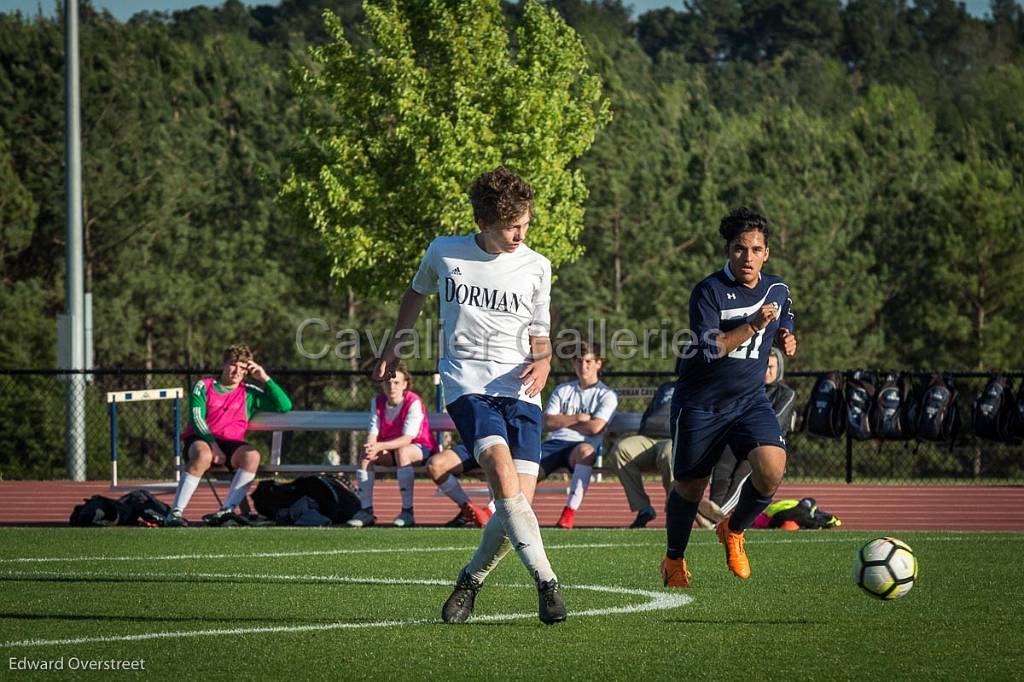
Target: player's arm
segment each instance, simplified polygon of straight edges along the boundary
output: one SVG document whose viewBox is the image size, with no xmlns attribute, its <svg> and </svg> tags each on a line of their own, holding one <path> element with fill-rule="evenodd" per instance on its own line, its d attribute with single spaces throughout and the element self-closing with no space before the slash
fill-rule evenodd
<svg viewBox="0 0 1024 682">
<path fill-rule="evenodd" d="M 788 295 L 780 314 L 780 327 L 776 336 L 776 343 L 787 357 L 791 357 L 795 356 L 797 348 L 797 340 L 794 329 L 794 316 L 791 309 L 792 302 Z"/>
<path fill-rule="evenodd" d="M 543 389 L 551 370 L 551 345 L 549 336 L 530 336 L 531 360 L 518 377 L 526 387 L 526 396 L 533 397 L 540 394 Z"/>
<path fill-rule="evenodd" d="M 249 375 L 264 384 L 264 390 L 247 391 L 247 416 L 251 418 L 252 414 L 261 411 L 268 411 L 280 413 L 285 413 L 293 410 L 293 405 L 288 395 L 266 372 L 261 366 L 254 362 L 250 362 L 248 368 Z"/>
<path fill-rule="evenodd" d="M 543 415 L 543 429 L 546 431 L 552 431 L 563 428 L 572 428 L 590 421 L 590 415 L 586 413 L 579 413 L 577 414 L 547 414 Z"/>
<path fill-rule="evenodd" d="M 595 412 L 584 422 L 570 428 L 588 436 L 594 436 L 603 432 L 611 418 L 617 409 L 618 402 L 618 398 L 614 391 L 607 391 L 603 396 L 600 401 Z"/>
<path fill-rule="evenodd" d="M 377 381 L 387 380 L 394 376 L 395 369 L 398 359 L 395 348 L 400 341 L 413 327 L 421 312 L 427 295 L 418 292 L 410 286 L 403 294 L 400 300 L 397 318 L 390 340 L 380 359 L 376 363 L 372 376 Z"/>
<path fill-rule="evenodd" d="M 210 430 L 206 421 L 206 386 L 201 380 L 196 382 L 190 397 L 189 422 L 198 439 L 206 441 L 212 450 L 214 464 L 223 464 L 227 459 L 225 454 L 218 445 L 214 436 Z"/>
<path fill-rule="evenodd" d="M 571 428 L 585 435 L 594 436 L 603 432 L 617 409 L 618 401 L 617 395 L 612 391 L 608 391 L 602 399 L 596 411 L 588 420 Z"/>
<path fill-rule="evenodd" d="M 743 323 L 727 332 L 720 332 L 715 339 L 718 347 L 719 357 L 724 357 L 743 344 L 773 321 L 778 318 L 778 310 L 774 304 L 766 303 Z"/>
<path fill-rule="evenodd" d="M 542 271 L 533 298 L 533 314 L 528 329 L 530 345 L 530 360 L 519 378 L 526 387 L 526 396 L 533 397 L 539 395 L 543 389 L 551 370 L 552 349 L 550 339 L 550 300 L 551 280 L 550 263 L 545 259 L 542 264 Z"/>
<path fill-rule="evenodd" d="M 189 423 L 198 438 L 205 441 L 215 446 L 215 439 L 206 422 L 206 386 L 201 380 L 196 382 L 190 395 L 189 418 Z"/>
</svg>

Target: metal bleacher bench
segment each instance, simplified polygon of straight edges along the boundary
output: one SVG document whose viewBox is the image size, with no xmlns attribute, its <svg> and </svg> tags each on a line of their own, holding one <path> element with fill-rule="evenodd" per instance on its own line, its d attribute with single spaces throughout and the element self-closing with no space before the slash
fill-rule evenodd
<svg viewBox="0 0 1024 682">
<path fill-rule="evenodd" d="M 273 433 L 269 462 L 260 464 L 259 472 L 266 474 L 286 473 L 290 474 L 340 472 L 354 472 L 356 465 L 338 464 L 282 464 L 282 433 L 288 431 L 366 431 L 369 420 L 368 413 L 357 411 L 293 411 L 285 414 L 264 412 L 255 414 L 249 422 L 249 431 Z M 641 413 L 620 413 L 614 415 L 606 431 L 606 435 L 614 433 L 634 433 L 639 429 Z M 429 413 L 428 418 L 432 431 L 454 432 L 456 428 L 449 415 L 444 413 Z M 594 469 L 595 474 L 614 473 L 601 465 L 599 452 L 597 465 Z M 375 467 L 376 471 L 383 473 L 394 472 L 395 467 Z"/>
</svg>

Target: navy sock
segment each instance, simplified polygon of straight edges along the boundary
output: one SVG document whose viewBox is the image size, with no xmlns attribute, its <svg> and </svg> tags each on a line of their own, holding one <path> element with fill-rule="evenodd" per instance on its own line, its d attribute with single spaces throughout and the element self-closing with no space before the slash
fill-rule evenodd
<svg viewBox="0 0 1024 682">
<path fill-rule="evenodd" d="M 728 522 L 729 529 L 733 532 L 742 532 L 751 526 L 757 517 L 772 501 L 772 497 L 763 494 L 754 487 L 752 475 L 746 481 L 741 488 L 739 500 Z"/>
<path fill-rule="evenodd" d="M 669 494 L 666 504 L 667 557 L 671 559 L 678 559 L 683 557 L 689 540 L 693 524 L 697 514 L 698 506 L 697 502 L 687 502 L 674 488 Z"/>
</svg>

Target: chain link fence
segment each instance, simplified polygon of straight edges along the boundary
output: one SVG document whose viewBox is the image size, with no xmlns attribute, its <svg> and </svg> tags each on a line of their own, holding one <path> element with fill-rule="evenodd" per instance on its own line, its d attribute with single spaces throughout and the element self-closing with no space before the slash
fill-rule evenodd
<svg viewBox="0 0 1024 682">
<path fill-rule="evenodd" d="M 111 474 L 111 431 L 107 392 L 167 388 L 183 388 L 179 428 L 187 427 L 189 389 L 199 377 L 218 374 L 220 370 L 98 370 L 78 374 L 48 370 L 0 370 L 0 428 L 6 448 L 0 453 L 0 478 L 46 480 L 83 476 L 88 479 L 109 479 Z M 852 441 L 846 436 L 833 439 L 810 436 L 799 427 L 789 438 L 788 481 L 923 484 L 1024 485 L 1024 447 L 980 439 L 970 431 L 971 404 L 987 383 L 989 374 L 955 374 L 964 426 L 954 443 L 938 444 L 913 441 Z M 120 403 L 118 413 L 118 471 L 120 479 L 172 479 L 174 474 L 174 410 L 170 401 Z M 363 372 L 276 369 L 268 371 L 291 397 L 296 409 L 366 411 L 378 388 Z M 288 432 L 283 435 L 284 459 L 291 463 L 354 463 L 366 432 Z M 643 412 L 654 387 L 673 378 L 669 373 L 609 372 L 602 378 L 620 393 L 620 411 Z M 796 392 L 799 411 L 808 400 L 817 372 L 787 372 L 785 380 Z M 414 387 L 431 410 L 437 407 L 436 389 L 430 372 L 414 372 Z M 270 433 L 250 433 L 247 438 L 267 457 L 270 451 Z M 555 373 L 549 382 L 548 390 L 573 376 Z"/>
</svg>

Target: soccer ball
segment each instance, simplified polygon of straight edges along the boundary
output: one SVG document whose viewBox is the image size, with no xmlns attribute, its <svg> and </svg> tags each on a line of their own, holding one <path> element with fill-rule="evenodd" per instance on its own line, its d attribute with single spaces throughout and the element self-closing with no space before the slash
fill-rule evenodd
<svg viewBox="0 0 1024 682">
<path fill-rule="evenodd" d="M 905 596 L 913 586 L 918 572 L 917 561 L 912 549 L 902 541 L 891 537 L 884 537 L 871 540 L 860 548 L 853 563 L 853 576 L 858 586 L 872 596 L 885 600 L 890 600 Z"/>
</svg>

